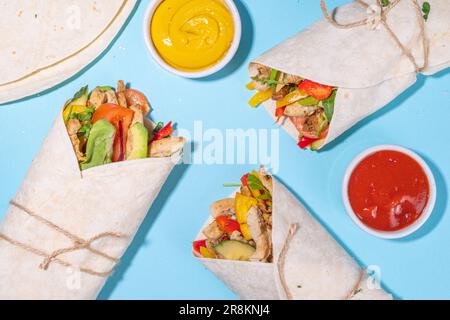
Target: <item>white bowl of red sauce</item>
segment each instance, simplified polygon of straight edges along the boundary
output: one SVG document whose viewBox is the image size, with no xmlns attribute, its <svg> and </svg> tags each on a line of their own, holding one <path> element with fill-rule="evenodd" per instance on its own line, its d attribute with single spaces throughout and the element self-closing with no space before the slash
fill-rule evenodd
<svg viewBox="0 0 450 320">
<path fill-rule="evenodd" d="M 395 145 L 377 145 L 366 150 L 355 157 L 349 165 L 345 173 L 342 186 L 342 197 L 346 210 L 353 222 L 366 232 L 379 238 L 392 239 L 405 237 L 419 229 L 428 219 L 433 211 L 436 200 L 436 184 L 432 171 L 424 160 L 414 152 L 406 148 Z"/>
</svg>

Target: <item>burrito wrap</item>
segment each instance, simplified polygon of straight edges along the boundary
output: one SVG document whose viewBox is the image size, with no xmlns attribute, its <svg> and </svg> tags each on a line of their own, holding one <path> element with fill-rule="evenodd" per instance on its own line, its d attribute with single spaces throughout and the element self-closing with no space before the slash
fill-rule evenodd
<svg viewBox="0 0 450 320">
<path fill-rule="evenodd" d="M 92 247 L 114 258 L 120 258 L 132 240 L 151 205 L 181 154 L 177 154 L 170 158 L 150 158 L 119 162 L 96 167 L 81 172 L 60 113 L 42 146 L 37 154 L 25 179 L 13 200 L 28 210 L 76 236 L 86 240 L 105 232 L 112 232 L 125 235 L 124 238 L 104 237 L 92 243 Z M 84 268 L 99 272 L 107 272 L 115 267 L 115 262 L 84 249 L 63 254 L 57 258 L 69 263 L 70 267 L 60 265 L 55 261 L 50 263 L 47 270 L 40 268 L 44 258 L 0 239 L 0 299 L 92 299 L 96 297 L 107 278 L 80 271 L 77 268 Z M 5 219 L 0 228 L 0 233 L 14 240 L 49 254 L 56 250 L 72 247 L 74 243 L 62 233 L 34 218 L 15 206 L 10 206 Z"/>
<path fill-rule="evenodd" d="M 306 29 L 255 59 L 249 66 L 249 72 L 252 77 L 256 72 L 255 63 L 279 70 L 285 73 L 300 76 L 306 79 L 338 88 L 335 103 L 334 113 L 324 145 L 332 141 L 356 123 L 387 104 L 416 82 L 416 70 L 414 64 L 408 59 L 383 26 L 373 29 L 368 26 L 361 26 L 348 29 L 338 29 L 323 18 Z M 431 11 L 424 27 L 429 49 L 428 63 L 422 74 L 431 75 L 450 66 L 450 3 L 445 0 L 430 0 Z M 404 46 L 410 50 L 418 66 L 425 65 L 424 52 L 420 35 L 421 30 L 417 15 L 417 9 L 413 4 L 413 0 L 402 0 L 387 14 L 387 23 Z M 336 9 L 333 16 L 338 23 L 344 24 L 353 22 L 366 18 L 368 14 L 367 10 L 359 4 L 353 2 Z M 294 139 L 298 140 L 298 132 L 288 119 L 281 124 Z M 275 105 L 274 101 L 266 101 L 265 108 L 274 117 Z M 375 5 L 377 0 L 367 0 L 366 4 Z"/>
</svg>

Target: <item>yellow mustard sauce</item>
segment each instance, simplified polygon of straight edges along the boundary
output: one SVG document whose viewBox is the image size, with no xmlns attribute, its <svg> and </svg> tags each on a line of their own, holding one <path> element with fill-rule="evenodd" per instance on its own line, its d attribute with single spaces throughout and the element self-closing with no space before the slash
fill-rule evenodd
<svg viewBox="0 0 450 320">
<path fill-rule="evenodd" d="M 234 35 L 234 24 L 232 15 L 223 0 L 165 0 L 157 8 L 152 19 L 150 27 L 152 40 L 159 54 L 163 60 L 176 69 L 189 72 L 201 71 L 219 63 L 226 55 L 231 45 Z"/>
</svg>

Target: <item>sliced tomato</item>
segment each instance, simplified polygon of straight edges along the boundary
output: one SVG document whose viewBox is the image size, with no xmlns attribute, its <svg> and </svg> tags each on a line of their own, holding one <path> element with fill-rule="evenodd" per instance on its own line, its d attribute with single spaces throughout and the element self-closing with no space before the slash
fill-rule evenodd
<svg viewBox="0 0 450 320">
<path fill-rule="evenodd" d="M 138 105 L 142 108 L 141 109 L 145 116 L 150 112 L 151 108 L 145 95 L 141 92 L 137 90 L 131 89 L 126 89 L 125 91 L 125 95 L 128 106 L 134 105 Z"/>
<path fill-rule="evenodd" d="M 112 159 L 113 162 L 123 161 L 124 150 L 126 150 L 126 146 L 128 134 L 128 130 L 134 116 L 134 111 L 130 110 L 132 109 L 125 108 L 115 104 L 102 104 L 94 113 L 92 117 L 92 123 L 95 124 L 98 120 L 104 119 L 108 121 L 115 126 L 117 134 L 115 135 Z"/>
<path fill-rule="evenodd" d="M 241 233 L 240 224 L 236 221 L 228 217 L 228 216 L 223 215 L 215 218 L 215 219 L 219 226 L 221 230 L 222 230 L 228 234 L 232 234 L 235 231 L 239 231 L 237 232 Z"/>
<path fill-rule="evenodd" d="M 314 98 L 318 100 L 324 100 L 330 97 L 331 93 L 332 95 L 333 88 L 329 86 L 320 84 L 309 80 L 303 80 L 298 86 L 298 90 L 302 92 L 305 92 L 308 96 L 312 96 Z"/>
</svg>

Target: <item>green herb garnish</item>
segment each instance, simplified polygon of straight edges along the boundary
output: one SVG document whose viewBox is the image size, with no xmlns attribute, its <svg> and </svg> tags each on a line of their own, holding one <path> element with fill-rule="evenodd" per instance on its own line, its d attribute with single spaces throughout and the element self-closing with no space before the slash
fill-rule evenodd
<svg viewBox="0 0 450 320">
<path fill-rule="evenodd" d="M 92 123 L 88 122 L 90 123 L 85 124 L 79 129 L 78 134 L 80 136 L 87 137 L 85 138 L 89 137 L 90 132 L 92 128 Z"/>
<path fill-rule="evenodd" d="M 427 1 L 425 2 L 424 2 L 422 7 L 423 17 L 425 20 L 426 21 L 428 20 L 429 14 L 431 10 L 431 6 L 429 2 Z"/>
<path fill-rule="evenodd" d="M 381 5 L 384 7 L 386 7 L 390 5 L 390 0 L 380 0 Z"/>
</svg>

